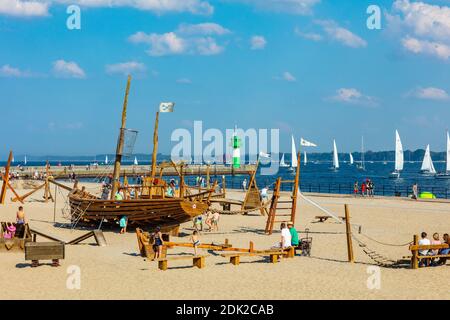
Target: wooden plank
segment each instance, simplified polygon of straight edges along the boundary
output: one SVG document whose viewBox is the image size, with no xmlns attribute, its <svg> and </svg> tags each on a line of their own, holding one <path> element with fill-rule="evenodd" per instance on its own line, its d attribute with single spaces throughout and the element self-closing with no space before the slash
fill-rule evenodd
<svg viewBox="0 0 450 320">
<path fill-rule="evenodd" d="M 65 256 L 64 243 L 56 242 L 28 242 L 25 246 L 25 260 L 45 260 L 64 259 Z"/>
<path fill-rule="evenodd" d="M 193 259 L 193 266 L 195 266 L 201 269 L 205 268 L 205 256 L 195 256 Z"/>
<path fill-rule="evenodd" d="M 90 238 L 90 237 L 94 237 L 94 232 L 92 231 L 89 232 L 67 243 L 69 245 L 74 245 L 79 243 Z"/>
<path fill-rule="evenodd" d="M 52 236 L 49 235 L 38 231 L 34 229 L 30 229 L 31 234 L 33 234 L 41 236 L 47 239 L 52 240 L 58 242 L 64 243 L 66 242 L 56 237 Z"/>
<path fill-rule="evenodd" d="M 101 230 L 94 230 L 93 233 L 94 233 L 94 237 L 98 245 L 102 247 L 105 246 L 107 246 L 107 243 L 103 233 Z"/>
<path fill-rule="evenodd" d="M 409 248 L 410 251 L 414 251 L 419 250 L 419 251 L 424 250 L 434 250 L 450 248 L 448 244 L 441 244 L 439 245 L 411 245 Z"/>
</svg>

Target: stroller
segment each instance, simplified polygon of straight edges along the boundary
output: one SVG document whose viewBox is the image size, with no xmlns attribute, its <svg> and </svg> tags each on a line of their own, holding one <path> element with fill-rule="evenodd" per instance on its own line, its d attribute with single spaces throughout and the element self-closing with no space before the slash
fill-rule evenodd
<svg viewBox="0 0 450 320">
<path fill-rule="evenodd" d="M 311 256 L 312 242 L 312 237 L 309 237 L 309 229 L 305 229 L 306 233 L 306 237 L 300 239 L 300 243 L 298 248 L 301 250 L 301 255 L 310 257 Z"/>
</svg>

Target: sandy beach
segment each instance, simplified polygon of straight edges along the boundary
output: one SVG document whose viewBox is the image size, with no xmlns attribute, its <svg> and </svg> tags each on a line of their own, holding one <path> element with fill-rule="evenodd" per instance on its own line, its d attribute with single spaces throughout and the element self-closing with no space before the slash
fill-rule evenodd
<svg viewBox="0 0 450 320">
<path fill-rule="evenodd" d="M 262 257 L 243 257 L 239 266 L 232 266 L 227 259 L 214 252 L 202 251 L 208 255 L 205 269 L 192 268 L 190 260 L 170 262 L 168 271 L 159 271 L 156 262 L 147 261 L 138 254 L 136 234 L 131 228 L 127 234 L 122 235 L 116 230 L 104 229 L 107 247 L 98 247 L 92 238 L 79 245 L 66 246 L 66 259 L 61 261 L 61 267 L 53 268 L 47 265 L 31 269 L 29 261 L 24 261 L 24 254 L 1 251 L 0 280 L 3 284 L 8 284 L 8 290 L 0 291 L 0 299 L 230 299 L 450 299 L 448 275 L 450 264 L 446 266 L 414 270 L 407 268 L 380 268 L 381 289 L 368 289 L 369 268 L 376 264 L 362 251 L 357 242 L 353 243 L 356 263 L 350 264 L 347 260 L 345 225 L 331 219 L 323 223 L 317 223 L 315 217 L 324 213 L 299 198 L 298 202 L 296 227 L 304 237 L 304 230 L 308 228 L 313 241 L 311 257 L 297 257 L 272 264 Z M 413 235 L 425 231 L 431 236 L 434 232 L 450 234 L 450 202 L 419 202 L 401 198 L 355 198 L 339 196 L 325 196 L 309 195 L 310 199 L 339 216 L 344 216 L 344 204 L 350 205 L 351 223 L 361 225 L 362 235 L 354 228 L 355 236 L 372 249 L 392 260 L 398 260 L 410 254 L 407 243 L 413 240 Z M 222 215 L 220 219 L 219 232 L 201 233 L 202 243 L 223 243 L 227 238 L 234 247 L 249 247 L 249 241 L 253 241 L 256 249 L 269 249 L 280 237 L 278 230 L 270 236 L 264 234 L 266 218 L 257 212 L 247 215 Z M 81 229 L 72 230 L 58 226 L 69 223 L 63 215 L 66 191 L 58 193 L 56 207 L 56 227 L 53 222 L 54 204 L 41 201 L 44 192 L 40 191 L 29 198 L 24 206 L 28 221 L 32 228 L 68 241 L 86 232 Z M 13 221 L 19 204 L 9 201 L 12 195 L 9 191 L 6 204 L 0 207 L 0 221 Z M 81 286 L 80 290 L 67 288 L 66 283 L 68 277 L 67 268 L 74 265 L 81 269 Z M 180 236 L 170 240 L 187 242 L 192 231 L 192 222 L 181 225 Z M 194 253 L 190 248 L 169 249 L 169 254 Z M 229 198 L 242 199 L 244 193 L 237 191 L 229 191 Z M 91 192 L 99 188 L 93 184 L 84 184 Z M 25 194 L 28 190 L 18 189 L 19 194 Z M 37 241 L 46 241 L 39 237 Z"/>
</svg>

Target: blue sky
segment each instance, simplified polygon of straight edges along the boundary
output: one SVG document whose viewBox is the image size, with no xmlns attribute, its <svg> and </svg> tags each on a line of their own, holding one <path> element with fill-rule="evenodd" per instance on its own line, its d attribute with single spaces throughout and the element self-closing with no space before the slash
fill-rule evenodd
<svg viewBox="0 0 450 320">
<path fill-rule="evenodd" d="M 44 155 L 48 154 L 69 155 L 114 152 L 127 73 L 133 74 L 128 110 L 128 127 L 139 130 L 135 152 L 150 153 L 155 112 L 160 101 L 176 101 L 175 113 L 160 116 L 160 152 L 168 153 L 174 145 L 169 138 L 175 128 L 190 128 L 194 120 L 203 120 L 204 128 L 232 129 L 236 123 L 240 128 L 280 128 L 282 151 L 290 151 L 290 134 L 318 143 L 317 151 L 331 151 L 334 137 L 341 152 L 360 150 L 361 134 L 365 139 L 366 149 L 377 150 L 394 149 L 395 129 L 400 131 L 405 149 L 424 148 L 430 142 L 433 152 L 445 149 L 445 131 L 450 124 L 450 1 L 411 1 L 227 0 L 168 0 L 164 2 L 157 0 L 3 0 L 0 4 L 0 89 L 2 116 L 0 156 L 5 157 L 7 150 L 13 149 L 16 154 Z M 69 30 L 66 26 L 68 4 L 79 4 L 81 9 L 81 30 Z M 371 3 L 381 7 L 381 30 L 368 30 L 366 9 Z"/>
</svg>

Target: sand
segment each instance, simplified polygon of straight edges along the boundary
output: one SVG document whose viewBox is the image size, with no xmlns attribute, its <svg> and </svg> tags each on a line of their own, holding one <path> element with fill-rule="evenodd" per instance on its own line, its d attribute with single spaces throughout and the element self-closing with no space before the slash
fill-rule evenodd
<svg viewBox="0 0 450 320">
<path fill-rule="evenodd" d="M 423 268 L 419 270 L 380 268 L 380 288 L 369 288 L 367 284 L 375 263 L 363 253 L 358 244 L 354 242 L 355 264 L 347 263 L 345 226 L 331 219 L 324 223 L 315 223 L 315 216 L 324 213 L 304 201 L 299 200 L 296 227 L 300 232 L 308 228 L 313 239 L 312 256 L 286 259 L 277 264 L 270 264 L 264 258 L 243 257 L 239 266 L 230 265 L 227 259 L 206 250 L 202 254 L 211 254 L 206 260 L 206 268 L 201 270 L 190 266 L 190 260 L 170 262 L 168 271 L 159 271 L 156 262 L 147 261 L 138 254 L 136 235 L 132 229 L 126 235 L 120 235 L 117 230 L 103 230 L 109 246 L 99 248 L 92 239 L 80 245 L 66 246 L 66 259 L 61 261 L 62 267 L 56 268 L 46 265 L 33 269 L 24 258 L 24 254 L 0 251 L 0 281 L 3 285 L 8 284 L 8 290 L 0 290 L 0 299 L 213 299 L 431 299 L 450 299 L 450 263 L 443 267 Z M 394 261 L 409 255 L 407 243 L 412 241 L 413 235 L 425 231 L 430 235 L 435 232 L 450 233 L 450 202 L 419 202 L 407 199 L 385 198 L 364 199 L 338 196 L 311 196 L 311 199 L 340 216 L 344 216 L 344 203 L 350 206 L 352 223 L 362 226 L 363 235 L 354 234 L 372 249 Z M 268 249 L 281 237 L 278 231 L 270 236 L 264 235 L 266 218 L 256 213 L 248 215 L 220 216 L 219 232 L 203 233 L 200 240 L 204 243 L 222 243 L 226 237 L 234 247 L 248 247 L 250 241 L 255 242 L 255 249 Z M 53 226 L 54 203 L 42 203 L 42 191 L 27 199 L 25 206 L 26 214 L 32 228 L 69 241 L 87 230 L 73 230 Z M 0 221 L 14 221 L 18 204 L 8 200 L 6 205 L 0 207 Z M 80 289 L 68 289 L 67 282 L 71 266 L 78 266 L 81 273 Z M 56 208 L 56 222 L 63 224 L 70 222 L 63 215 L 66 192 L 58 192 Z M 192 223 L 184 223 L 181 229 L 181 238 L 172 237 L 172 241 L 187 241 L 192 231 Z M 169 254 L 194 253 L 191 249 L 180 248 L 170 250 Z M 242 192 L 232 191 L 229 196 L 238 199 L 243 197 Z M 89 191 L 95 191 L 99 188 L 92 184 L 86 184 Z M 384 243 L 404 246 L 382 245 L 371 240 L 367 236 Z M 29 190 L 18 190 L 22 195 Z"/>
</svg>

